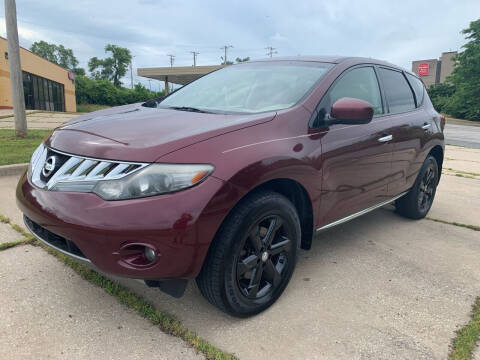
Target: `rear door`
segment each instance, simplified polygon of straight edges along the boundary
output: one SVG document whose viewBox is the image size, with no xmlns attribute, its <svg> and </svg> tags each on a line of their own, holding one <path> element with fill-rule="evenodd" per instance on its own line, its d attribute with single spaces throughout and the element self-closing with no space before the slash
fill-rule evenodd
<svg viewBox="0 0 480 360">
<path fill-rule="evenodd" d="M 420 93 L 417 101 L 412 87 L 408 81 L 404 72 L 391 68 L 379 67 L 378 70 L 385 96 L 389 121 L 392 125 L 392 143 L 393 147 L 392 162 L 392 176 L 388 186 L 388 195 L 392 197 L 401 193 L 409 189 L 415 180 L 418 171 L 422 164 L 421 155 L 425 133 L 428 127 L 425 127 L 427 114 L 421 105 Z"/>
<path fill-rule="evenodd" d="M 327 117 L 333 103 L 337 100 L 344 97 L 357 98 L 368 102 L 374 107 L 374 118 L 369 124 L 355 125 L 346 125 L 338 124 L 328 127 L 322 135 L 322 191 L 318 223 L 323 226 L 375 205 L 385 200 L 387 195 L 387 186 L 391 172 L 391 164 L 392 146 L 390 140 L 390 125 L 384 115 L 385 111 L 375 67 L 370 65 L 362 65 L 350 69 L 345 72 L 335 81 L 321 101 L 316 110 L 316 127 L 322 127 L 322 121 Z"/>
</svg>

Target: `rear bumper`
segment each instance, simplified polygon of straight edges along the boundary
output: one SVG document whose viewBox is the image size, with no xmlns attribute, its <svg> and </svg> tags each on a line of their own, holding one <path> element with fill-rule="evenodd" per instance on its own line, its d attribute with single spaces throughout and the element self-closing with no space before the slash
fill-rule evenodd
<svg viewBox="0 0 480 360">
<path fill-rule="evenodd" d="M 59 192 L 42 190 L 32 185 L 24 174 L 17 185 L 17 204 L 27 219 L 25 224 L 35 236 L 48 245 L 66 254 L 84 262 L 91 263 L 101 271 L 120 276 L 145 280 L 186 279 L 196 277 L 200 270 L 209 246 L 225 214 L 216 205 L 221 198 L 225 183 L 213 177 L 193 188 L 177 193 L 140 199 L 117 201 L 106 201 L 94 194 L 88 193 Z M 159 256 L 154 263 L 146 267 L 136 267 L 123 261 L 121 248 L 130 243 L 141 243 L 148 244 L 156 249 Z M 58 242 L 49 240 L 50 233 L 54 241 L 56 235 Z"/>
</svg>

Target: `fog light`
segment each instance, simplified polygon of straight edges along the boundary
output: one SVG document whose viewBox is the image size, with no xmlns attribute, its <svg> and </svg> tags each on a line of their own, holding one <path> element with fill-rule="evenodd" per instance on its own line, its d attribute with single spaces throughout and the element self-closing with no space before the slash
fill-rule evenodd
<svg viewBox="0 0 480 360">
<path fill-rule="evenodd" d="M 156 257 L 156 253 L 155 252 L 152 248 L 146 247 L 144 253 L 146 258 L 149 262 L 153 262 L 154 261 Z"/>
</svg>

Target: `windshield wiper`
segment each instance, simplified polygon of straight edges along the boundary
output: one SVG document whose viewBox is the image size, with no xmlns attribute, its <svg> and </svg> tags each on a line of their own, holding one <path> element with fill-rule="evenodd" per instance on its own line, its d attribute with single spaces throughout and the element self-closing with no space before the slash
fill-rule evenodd
<svg viewBox="0 0 480 360">
<path fill-rule="evenodd" d="M 167 108 L 181 111 L 197 112 L 202 113 L 208 113 L 207 111 L 199 109 L 199 108 L 184 106 L 173 106 Z"/>
</svg>

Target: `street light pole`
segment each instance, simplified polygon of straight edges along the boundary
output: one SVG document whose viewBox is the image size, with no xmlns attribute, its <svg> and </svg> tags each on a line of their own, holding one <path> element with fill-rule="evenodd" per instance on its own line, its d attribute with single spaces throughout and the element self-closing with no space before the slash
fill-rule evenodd
<svg viewBox="0 0 480 360">
<path fill-rule="evenodd" d="M 25 108 L 25 103 L 23 85 L 23 79 L 21 67 L 19 45 L 16 10 L 16 5 L 15 0 L 5 0 L 5 12 L 7 33 L 8 45 L 8 57 L 10 72 L 10 76 L 12 96 L 14 112 L 15 128 L 15 135 L 18 137 L 27 137 L 27 126 Z"/>
</svg>

